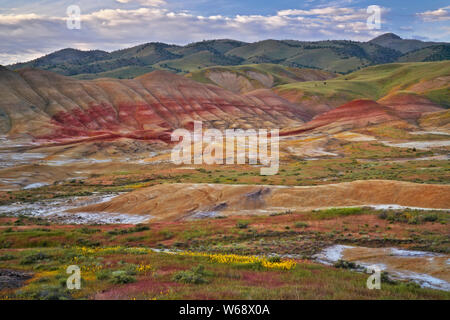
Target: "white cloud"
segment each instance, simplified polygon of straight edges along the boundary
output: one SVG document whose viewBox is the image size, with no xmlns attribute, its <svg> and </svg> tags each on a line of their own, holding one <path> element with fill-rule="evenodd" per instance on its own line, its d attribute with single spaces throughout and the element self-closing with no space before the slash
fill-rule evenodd
<svg viewBox="0 0 450 320">
<path fill-rule="evenodd" d="M 46 54 L 45 52 L 37 51 L 33 51 L 29 50 L 31 51 L 22 52 L 18 55 L 11 54 L 5 53 L 0 53 L 0 60 L 2 63 L 2 65 L 7 65 L 25 61 L 29 61 L 40 57 Z"/>
<path fill-rule="evenodd" d="M 442 8 L 435 10 L 426 11 L 422 13 L 418 13 L 417 15 L 427 22 L 442 21 L 450 20 L 450 6 Z"/>
<path fill-rule="evenodd" d="M 12 60 L 27 60 L 29 56 L 28 52 L 49 52 L 66 47 L 73 47 L 83 49 L 92 49 L 113 50 L 152 41 L 181 44 L 208 39 L 228 38 L 245 41 L 255 41 L 267 39 L 289 39 L 312 40 L 337 39 L 368 40 L 380 34 L 380 32 L 369 30 L 366 25 L 367 14 L 365 9 L 338 7 L 315 8 L 308 10 L 284 10 L 271 15 L 201 16 L 188 12 L 174 12 L 164 8 L 152 6 L 133 9 L 103 9 L 81 15 L 81 30 L 67 30 L 65 17 L 46 16 L 34 14 L 20 15 L 0 15 L 0 43 L 2 43 L 2 54 L 0 62 L 4 64 Z M 155 4 L 160 0 L 147 1 Z M 132 0 L 119 0 L 126 3 Z"/>
<path fill-rule="evenodd" d="M 166 4 L 166 1 L 164 0 L 117 0 L 115 1 L 123 4 L 134 3 L 134 2 L 144 6 L 155 7 L 161 6 Z"/>
<path fill-rule="evenodd" d="M 358 10 L 350 8 L 329 7 L 325 7 L 323 8 L 318 8 L 307 10 L 291 10 L 293 9 L 283 10 L 279 11 L 278 14 L 280 16 L 288 16 L 299 15 L 312 16 L 314 15 L 319 16 L 323 16 L 342 15 L 351 14 Z"/>
</svg>

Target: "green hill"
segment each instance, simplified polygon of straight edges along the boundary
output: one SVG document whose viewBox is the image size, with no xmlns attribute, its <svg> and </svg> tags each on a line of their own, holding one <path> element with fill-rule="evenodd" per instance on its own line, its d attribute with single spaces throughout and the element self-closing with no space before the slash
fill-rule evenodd
<svg viewBox="0 0 450 320">
<path fill-rule="evenodd" d="M 14 70 L 27 67 L 38 68 L 81 79 L 88 79 L 105 77 L 126 78 L 132 78 L 146 73 L 150 71 L 160 69 L 182 74 L 213 66 L 228 66 L 258 64 L 279 64 L 287 67 L 320 69 L 325 71 L 346 74 L 369 66 L 394 62 L 433 61 L 448 59 L 448 44 L 443 44 L 442 49 L 439 44 L 414 40 L 405 40 L 392 34 L 388 34 L 376 38 L 368 42 L 360 42 L 341 40 L 308 42 L 292 40 L 266 40 L 253 43 L 248 43 L 226 39 L 202 41 L 182 46 L 159 43 L 149 43 L 108 53 L 104 51 L 82 51 L 74 49 L 64 49 L 25 63 L 19 63 L 8 67 Z M 439 45 L 433 49 L 426 49 L 432 45 Z M 425 52 L 415 52 L 421 49 Z"/>
<path fill-rule="evenodd" d="M 412 39 L 404 39 L 392 33 L 387 33 L 368 41 L 371 43 L 379 45 L 388 48 L 401 52 L 403 54 L 420 49 L 434 45 L 442 44 L 443 43 L 431 42 L 425 42 L 420 40 Z"/>
<path fill-rule="evenodd" d="M 435 61 L 450 60 L 450 44 L 444 44 L 442 45 L 436 45 L 416 50 L 408 53 L 404 55 L 397 60 L 400 62 L 424 62 Z"/>
<path fill-rule="evenodd" d="M 450 76 L 450 61 L 444 61 L 440 62 L 408 63 L 397 63 L 373 66 L 327 81 L 316 81 L 292 83 L 279 86 L 273 89 L 283 97 L 295 97 L 296 102 L 307 102 L 313 99 L 317 101 L 327 103 L 333 106 L 337 106 L 355 99 L 368 99 L 377 100 L 389 95 L 404 93 L 409 94 L 421 95 L 440 105 L 447 107 L 450 100 L 450 82 L 444 78 Z"/>
<path fill-rule="evenodd" d="M 290 40 L 282 41 L 270 40 L 266 40 L 234 49 L 228 52 L 227 55 L 234 55 L 242 58 L 251 63 L 279 63 L 287 66 L 317 68 L 328 71 L 344 73 L 374 64 L 385 63 L 395 61 L 401 54 L 397 52 L 374 44 L 350 41 L 329 41 L 305 42 Z"/>
</svg>

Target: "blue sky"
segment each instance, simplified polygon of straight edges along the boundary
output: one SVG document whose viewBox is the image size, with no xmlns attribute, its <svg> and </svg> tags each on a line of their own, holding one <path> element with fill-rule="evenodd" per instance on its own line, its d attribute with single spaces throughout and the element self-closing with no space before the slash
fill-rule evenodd
<svg viewBox="0 0 450 320">
<path fill-rule="evenodd" d="M 59 49 L 70 47 L 86 50 L 99 49 L 110 51 L 152 41 L 181 44 L 207 39 L 228 38 L 251 42 L 266 39 L 289 39 L 304 40 L 349 39 L 357 41 L 365 41 L 385 32 L 393 32 L 403 37 L 446 42 L 450 41 L 450 6 L 448 1 L 434 0 L 430 1 L 342 0 L 329 1 L 317 0 L 298 1 L 288 0 L 267 1 L 259 0 L 240 1 L 236 0 L 105 0 L 101 1 L 85 0 L 42 0 L 38 1 L 20 0 L 0 0 L 0 65 L 29 60 Z M 369 5 L 378 5 L 381 9 L 381 30 L 368 30 L 366 22 L 368 15 L 366 10 Z M 68 29 L 66 24 L 67 16 L 66 10 L 69 5 L 78 5 L 81 10 L 81 29 Z"/>
</svg>

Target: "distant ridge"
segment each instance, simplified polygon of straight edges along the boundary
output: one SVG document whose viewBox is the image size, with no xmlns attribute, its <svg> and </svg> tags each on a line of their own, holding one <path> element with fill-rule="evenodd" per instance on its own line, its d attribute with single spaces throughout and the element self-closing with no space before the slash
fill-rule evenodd
<svg viewBox="0 0 450 320">
<path fill-rule="evenodd" d="M 393 33 L 387 33 L 374 38 L 368 42 L 375 44 L 401 52 L 403 54 L 416 50 L 435 45 L 445 44 L 446 43 L 430 42 L 425 42 L 420 40 L 412 39 L 403 39 L 399 36 Z M 409 61 L 412 62 L 419 62 L 417 61 Z"/>
<path fill-rule="evenodd" d="M 384 34 L 379 36 L 369 41 L 374 42 L 378 42 L 392 40 L 401 40 L 403 39 L 399 36 L 393 33 L 386 33 Z"/>
<path fill-rule="evenodd" d="M 345 74 L 368 66 L 403 61 L 413 62 L 420 61 L 433 61 L 446 60 L 448 55 L 442 53 L 442 49 L 436 48 L 437 52 L 429 52 L 430 58 L 423 54 L 405 56 L 410 52 L 438 45 L 448 46 L 449 44 L 404 39 L 392 33 L 386 33 L 367 42 L 359 42 L 344 40 L 322 41 L 311 42 L 291 40 L 266 40 L 250 43 L 227 39 L 211 40 L 193 43 L 183 46 L 173 45 L 157 42 L 148 43 L 125 49 L 109 52 L 99 50 L 85 51 L 70 48 L 57 51 L 29 62 L 16 64 L 9 66 L 13 70 L 29 67 L 38 68 L 81 79 L 90 79 L 107 77 L 114 78 L 132 78 L 156 70 L 165 70 L 175 73 L 183 74 L 214 66 L 231 66 L 268 63 L 277 64 L 288 67 L 321 69 L 325 71 Z"/>
</svg>

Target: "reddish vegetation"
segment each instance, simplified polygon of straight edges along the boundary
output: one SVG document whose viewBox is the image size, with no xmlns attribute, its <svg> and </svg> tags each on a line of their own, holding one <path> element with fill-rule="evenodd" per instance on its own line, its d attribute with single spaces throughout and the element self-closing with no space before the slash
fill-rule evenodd
<svg viewBox="0 0 450 320">
<path fill-rule="evenodd" d="M 147 279 L 133 283 L 111 289 L 105 292 L 98 293 L 94 297 L 95 300 L 127 299 L 131 296 L 134 297 L 143 295 L 158 296 L 166 293 L 181 285 L 175 282 L 165 282 L 157 281 L 153 279 Z"/>
<path fill-rule="evenodd" d="M 261 285 L 267 288 L 274 288 L 282 286 L 286 284 L 280 279 L 281 274 L 276 272 L 272 272 L 258 273 L 248 271 L 244 271 L 243 270 L 241 279 L 248 285 Z"/>
</svg>

